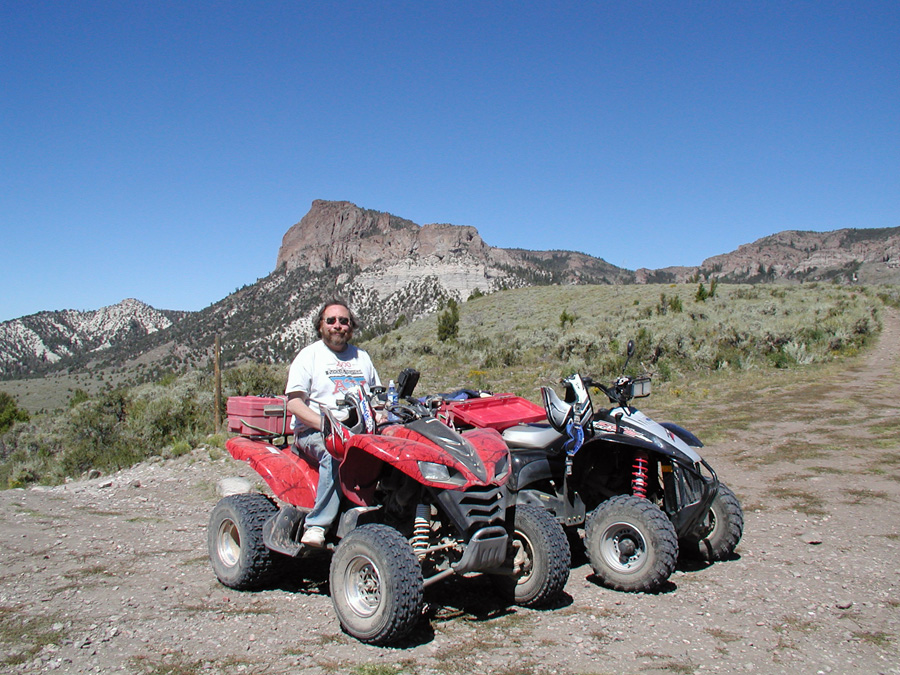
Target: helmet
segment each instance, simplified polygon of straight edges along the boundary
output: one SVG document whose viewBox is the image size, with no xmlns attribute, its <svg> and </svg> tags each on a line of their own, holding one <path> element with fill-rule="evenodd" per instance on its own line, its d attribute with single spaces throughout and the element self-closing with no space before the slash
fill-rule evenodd
<svg viewBox="0 0 900 675">
<path fill-rule="evenodd" d="M 565 395 L 565 402 L 572 404 L 574 422 L 580 426 L 586 426 L 591 422 L 593 415 L 593 411 L 591 399 L 583 380 L 579 374 L 574 374 L 562 380 L 566 390 Z"/>
<path fill-rule="evenodd" d="M 562 401 L 553 389 L 549 387 L 542 387 L 541 390 L 543 403 L 547 413 L 547 418 L 553 428 L 560 433 L 565 433 L 567 425 L 572 421 L 574 412 L 573 406 Z"/>
</svg>

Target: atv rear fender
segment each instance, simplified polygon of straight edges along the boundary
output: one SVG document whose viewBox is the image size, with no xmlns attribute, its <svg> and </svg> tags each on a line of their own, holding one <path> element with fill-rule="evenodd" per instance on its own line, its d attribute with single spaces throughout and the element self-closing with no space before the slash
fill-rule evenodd
<svg viewBox="0 0 900 675">
<path fill-rule="evenodd" d="M 269 443 L 240 436 L 229 438 L 225 447 L 235 459 L 247 462 L 263 479 L 272 490 L 276 497 L 300 508 L 310 509 L 314 506 L 316 489 L 318 482 L 318 466 L 314 461 L 292 452 L 291 446 L 276 446 Z"/>
</svg>

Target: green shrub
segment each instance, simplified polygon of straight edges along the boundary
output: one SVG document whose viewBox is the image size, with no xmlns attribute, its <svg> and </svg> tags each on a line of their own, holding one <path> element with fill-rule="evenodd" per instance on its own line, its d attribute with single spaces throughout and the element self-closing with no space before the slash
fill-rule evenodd
<svg viewBox="0 0 900 675">
<path fill-rule="evenodd" d="M 577 318 L 576 314 L 570 313 L 565 308 L 560 315 L 559 320 L 559 324 L 561 329 L 565 329 L 567 324 L 574 325 Z"/>
<path fill-rule="evenodd" d="M 246 362 L 223 372 L 222 380 L 225 396 L 268 395 L 284 394 L 287 377 L 287 369 L 283 366 L 272 365 L 253 362 Z"/>
<path fill-rule="evenodd" d="M 181 440 L 174 443 L 166 454 L 169 457 L 176 458 L 190 453 L 193 449 L 191 444 L 183 440 Z"/>
<path fill-rule="evenodd" d="M 439 341 L 444 342 L 458 337 L 459 329 L 459 309 L 458 304 L 455 299 L 450 299 L 447 304 L 447 310 L 439 314 L 437 326 L 437 335 Z"/>
<path fill-rule="evenodd" d="M 214 413 L 210 377 L 202 373 L 194 372 L 172 381 L 166 378 L 167 386 L 156 383 L 133 388 L 108 391 L 77 403 L 64 412 L 43 416 L 31 424 L 20 425 L 0 437 L 0 482 L 13 486 L 36 482 L 58 482 L 68 477 L 76 477 L 94 468 L 109 473 L 156 455 L 176 456 L 191 450 L 197 442 L 213 432 Z"/>
<path fill-rule="evenodd" d="M 772 351 L 767 355 L 768 360 L 771 365 L 776 368 L 788 368 L 796 364 L 796 360 L 781 346 L 779 348 Z"/>
<path fill-rule="evenodd" d="M 676 314 L 683 312 L 683 303 L 678 295 L 668 296 L 664 293 L 660 293 L 660 299 L 656 307 L 656 314 L 661 316 L 671 312 Z"/>
<path fill-rule="evenodd" d="M 84 390 L 80 388 L 76 388 L 73 393 L 69 401 L 69 407 L 70 409 L 75 407 L 81 403 L 90 399 L 90 395 Z"/>
<path fill-rule="evenodd" d="M 30 419 L 27 411 L 19 408 L 14 397 L 6 392 L 0 391 L 0 435 L 9 429 L 17 422 L 26 422 Z"/>
<path fill-rule="evenodd" d="M 656 365 L 656 371 L 654 375 L 660 382 L 667 382 L 673 379 L 673 371 L 667 360 L 659 360 Z"/>
</svg>

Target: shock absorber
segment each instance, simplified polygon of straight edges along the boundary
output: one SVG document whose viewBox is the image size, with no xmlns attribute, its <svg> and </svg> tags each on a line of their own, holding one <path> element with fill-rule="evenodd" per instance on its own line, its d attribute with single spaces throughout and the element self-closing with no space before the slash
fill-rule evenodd
<svg viewBox="0 0 900 675">
<path fill-rule="evenodd" d="M 646 452 L 640 451 L 636 451 L 634 458 L 634 462 L 632 468 L 632 495 L 645 499 L 647 498 L 649 458 Z"/>
<path fill-rule="evenodd" d="M 430 512 L 430 506 L 427 504 L 418 504 L 416 508 L 411 545 L 418 558 L 423 559 L 430 544 L 430 533 L 431 529 Z"/>
</svg>

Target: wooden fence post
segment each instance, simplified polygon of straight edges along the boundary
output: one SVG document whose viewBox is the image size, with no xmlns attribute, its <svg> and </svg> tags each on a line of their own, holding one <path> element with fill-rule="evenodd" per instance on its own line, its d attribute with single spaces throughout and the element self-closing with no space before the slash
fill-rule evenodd
<svg viewBox="0 0 900 675">
<path fill-rule="evenodd" d="M 218 333 L 215 335 L 214 358 L 215 396 L 215 434 L 220 433 L 221 425 L 221 410 L 222 396 L 221 379 L 220 356 L 220 339 Z"/>
</svg>

